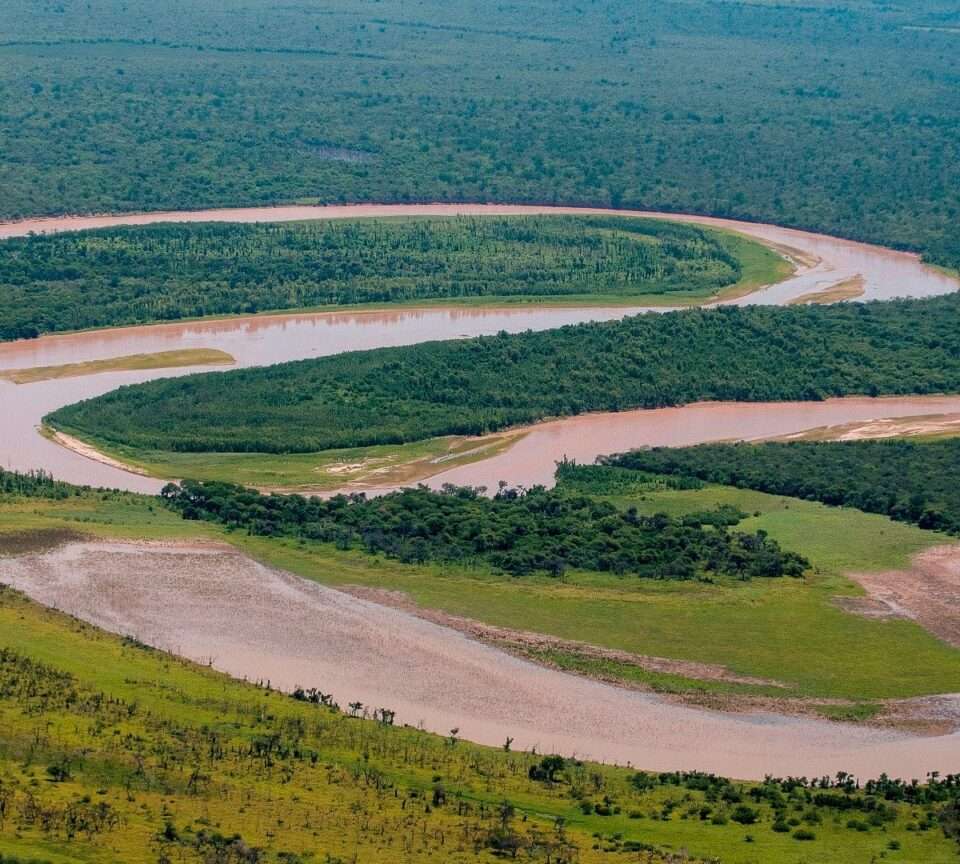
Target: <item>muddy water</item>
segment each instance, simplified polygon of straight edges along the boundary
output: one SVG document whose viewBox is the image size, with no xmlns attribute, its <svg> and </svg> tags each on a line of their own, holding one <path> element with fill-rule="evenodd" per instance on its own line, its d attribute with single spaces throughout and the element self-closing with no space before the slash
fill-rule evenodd
<svg viewBox="0 0 960 864">
<path fill-rule="evenodd" d="M 770 775 L 820 775 L 847 769 L 863 777 L 881 774 L 923 778 L 928 771 L 960 772 L 960 735 L 920 738 L 894 732 L 764 714 L 721 714 L 672 704 L 655 695 L 632 692 L 536 666 L 469 639 L 453 630 L 266 568 L 230 549 L 94 542 L 73 543 L 49 553 L 0 560 L 0 578 L 41 601 L 101 626 L 212 665 L 237 677 L 270 680 L 275 687 L 318 686 L 344 704 L 358 699 L 368 706 L 395 708 L 400 721 L 443 733 L 457 726 L 464 738 L 496 746 L 513 736 L 514 747 L 638 765 L 654 770 L 699 769 L 747 779 Z"/>
<path fill-rule="evenodd" d="M 217 348 L 234 355 L 238 366 L 260 365 L 362 349 L 526 329 L 546 329 L 587 320 L 613 320 L 641 309 L 514 307 L 502 309 L 419 309 L 279 315 L 95 331 L 0 344 L 0 368 L 24 368 L 186 348 Z M 524 483 L 549 481 L 554 461 L 565 454 L 582 461 L 595 455 L 650 443 L 689 443 L 721 437 L 752 437 L 752 425 L 759 418 L 752 408 L 735 407 L 723 423 L 717 410 L 704 417 L 702 409 L 683 409 L 686 414 L 622 414 L 543 425 L 510 455 L 442 475 L 444 480 L 492 485 L 501 478 Z M 701 217 L 669 215 L 674 219 L 730 228 L 790 250 L 805 263 L 792 278 L 735 302 L 780 303 L 861 275 L 866 299 L 943 294 L 957 289 L 958 282 L 921 264 L 916 256 L 789 229 Z M 192 369 L 109 373 L 85 378 L 20 385 L 0 381 L 0 404 L 5 409 L 0 425 L 0 466 L 23 469 L 43 466 L 65 480 L 154 492 L 162 484 L 85 458 L 42 438 L 36 430 L 42 415 L 62 405 L 104 393 L 118 386 L 200 370 Z M 0 239 L 30 233 L 171 221 L 285 221 L 305 219 L 414 215 L 484 214 L 489 215 L 614 211 L 487 205 L 361 205 L 341 207 L 288 207 L 45 219 L 0 225 Z M 903 416 L 890 402 L 881 411 L 858 405 L 849 416 L 839 406 L 823 420 L 816 406 L 768 409 L 768 417 L 787 411 L 777 433 L 795 432 L 825 423 Z M 662 424 L 680 438 L 666 439 L 657 431 Z M 633 213 L 644 217 L 669 214 Z M 913 413 L 929 413 L 923 405 Z"/>
<path fill-rule="evenodd" d="M 625 309 L 530 308 L 472 309 L 445 308 L 285 315 L 124 328 L 43 337 L 39 339 L 0 343 L 0 368 L 26 368 L 177 349 L 216 348 L 233 355 L 235 367 L 263 365 L 368 348 L 403 345 L 439 339 L 556 327 L 585 320 L 612 320 L 627 314 Z M 159 490 L 161 483 L 95 462 L 43 438 L 36 430 L 43 416 L 58 407 L 107 392 L 125 384 L 202 371 L 204 366 L 184 369 L 118 372 L 18 385 L 0 379 L 0 466 L 23 469 L 42 467 L 67 481 L 150 492 Z M 222 367 L 207 367 L 221 372 Z"/>
<path fill-rule="evenodd" d="M 598 456 L 649 446 L 682 446 L 722 440 L 757 440 L 792 434 L 814 428 L 882 418 L 893 418 L 954 412 L 960 408 L 960 396 L 878 398 L 852 397 L 814 402 L 743 403 L 732 402 L 701 403 L 674 408 L 591 414 L 537 424 L 511 448 L 485 461 L 462 466 L 433 476 L 426 482 L 437 489 L 445 483 L 495 486 L 500 479 L 530 487 L 534 484 L 552 485 L 556 461 L 563 457 L 589 464 Z"/>
</svg>

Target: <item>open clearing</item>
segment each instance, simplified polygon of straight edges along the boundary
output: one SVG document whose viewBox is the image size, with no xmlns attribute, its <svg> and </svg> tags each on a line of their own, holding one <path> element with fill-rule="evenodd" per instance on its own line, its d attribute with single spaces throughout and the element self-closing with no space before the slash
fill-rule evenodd
<svg viewBox="0 0 960 864">
<path fill-rule="evenodd" d="M 791 300 L 788 305 L 827 304 L 852 300 L 861 297 L 865 292 L 866 283 L 861 274 L 855 276 L 818 291 L 802 295 Z"/>
<path fill-rule="evenodd" d="M 897 418 L 891 418 L 820 427 L 804 432 L 777 437 L 770 440 L 835 441 L 854 441 L 863 440 L 914 437 L 928 439 L 954 437 L 960 434 L 960 413 L 944 413 Z"/>
<path fill-rule="evenodd" d="M 871 600 L 886 610 L 889 615 L 916 620 L 928 630 L 960 649 L 960 546 L 950 545 L 930 549 L 916 555 L 908 569 L 852 574 L 853 578 L 867 591 Z"/>
</svg>

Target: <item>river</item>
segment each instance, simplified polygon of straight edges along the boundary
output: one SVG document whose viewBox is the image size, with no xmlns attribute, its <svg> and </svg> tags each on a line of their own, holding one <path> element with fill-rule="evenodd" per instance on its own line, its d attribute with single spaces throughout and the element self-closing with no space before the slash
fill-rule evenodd
<svg viewBox="0 0 960 864">
<path fill-rule="evenodd" d="M 269 315 L 109 329 L 0 343 L 0 368 L 27 368 L 189 348 L 216 348 L 234 355 L 237 367 L 262 365 L 356 350 L 486 334 L 550 328 L 590 320 L 613 320 L 645 310 L 634 308 L 532 306 L 512 307 L 446 307 Z M 38 219 L 0 225 L 0 238 L 47 232 L 160 222 L 237 221 L 241 222 L 421 215 L 507 215 L 601 213 L 667 218 L 731 229 L 786 250 L 801 263 L 793 277 L 732 302 L 780 304 L 858 277 L 863 278 L 864 300 L 931 296 L 956 291 L 958 281 L 921 263 L 915 255 L 791 229 L 705 217 L 643 212 L 498 205 L 352 205 L 335 207 L 300 206 Z M 900 406 L 891 400 L 858 401 L 822 407 L 814 405 L 772 407 L 738 406 L 708 411 L 694 407 L 681 414 L 641 412 L 593 416 L 545 425 L 509 454 L 444 474 L 438 479 L 492 486 L 501 478 L 520 483 L 549 482 L 554 461 L 566 455 L 585 461 L 597 455 L 651 443 L 685 443 L 731 437 L 750 437 L 760 409 L 777 435 L 817 426 L 958 409 L 908 400 Z M 121 372 L 19 385 L 0 380 L 0 401 L 6 413 L 0 428 L 0 466 L 19 469 L 42 467 L 64 480 L 154 493 L 159 482 L 88 459 L 42 437 L 37 431 L 42 416 L 60 406 L 104 393 L 121 385 L 198 371 L 203 367 Z M 683 436 L 674 440 L 648 428 L 652 424 Z"/>
<path fill-rule="evenodd" d="M 4 563 L 4 576 L 40 601 L 63 606 L 87 620 L 213 663 L 231 674 L 336 688 L 338 697 L 397 708 L 404 720 L 441 732 L 458 725 L 467 738 L 498 745 L 509 735 L 522 745 L 656 768 L 700 768 L 746 778 L 770 773 L 827 774 L 840 770 L 922 777 L 927 770 L 960 771 L 960 736 L 923 738 L 890 731 L 764 714 L 727 715 L 673 704 L 656 695 L 635 693 L 533 666 L 440 626 L 263 568 L 238 554 L 92 544 Z M 432 308 L 284 314 L 111 329 L 0 344 L 0 368 L 27 368 L 186 348 L 216 348 L 234 355 L 237 366 L 261 365 L 362 349 L 619 318 L 642 309 L 531 306 L 502 308 Z M 587 415 L 538 424 L 511 449 L 495 457 L 437 475 L 431 481 L 493 486 L 501 479 L 521 483 L 550 482 L 555 461 L 565 455 L 581 460 L 646 444 L 691 444 L 699 441 L 779 435 L 855 421 L 960 411 L 959 396 L 829 400 L 821 403 L 701 404 L 659 410 Z M 778 227 L 670 214 L 623 214 L 659 216 L 733 229 L 784 249 L 801 264 L 793 277 L 733 302 L 777 304 L 860 277 L 866 299 L 933 296 L 958 290 L 957 281 L 924 265 L 913 255 Z M 128 384 L 199 370 L 187 369 L 111 373 L 18 385 L 0 380 L 0 465 L 23 469 L 41 467 L 66 480 L 154 493 L 161 483 L 92 460 L 50 442 L 37 433 L 41 417 L 57 407 Z M 584 213 L 566 208 L 460 205 L 366 206 L 324 208 L 294 207 L 35 220 L 0 226 L 0 236 L 164 221 L 259 221 L 401 215 Z M 241 641 L 236 638 L 237 619 L 250 625 Z"/>
</svg>

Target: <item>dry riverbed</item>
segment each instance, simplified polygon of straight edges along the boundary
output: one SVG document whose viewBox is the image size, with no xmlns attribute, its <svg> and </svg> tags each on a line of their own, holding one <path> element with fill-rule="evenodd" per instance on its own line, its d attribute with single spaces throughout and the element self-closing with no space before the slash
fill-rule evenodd
<svg viewBox="0 0 960 864">
<path fill-rule="evenodd" d="M 960 546 L 954 544 L 935 547 L 920 553 L 913 558 L 910 568 L 906 570 L 850 574 L 867 592 L 867 598 L 842 598 L 844 607 L 854 612 L 880 618 L 906 618 L 917 622 L 943 640 L 960 648 Z"/>
</svg>

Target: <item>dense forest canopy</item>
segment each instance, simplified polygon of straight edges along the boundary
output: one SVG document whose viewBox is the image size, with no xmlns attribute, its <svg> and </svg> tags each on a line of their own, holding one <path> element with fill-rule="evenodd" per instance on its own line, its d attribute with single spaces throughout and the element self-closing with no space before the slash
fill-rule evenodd
<svg viewBox="0 0 960 864">
<path fill-rule="evenodd" d="M 182 485 L 168 484 L 161 494 L 166 503 L 186 518 L 209 520 L 264 536 L 293 536 L 383 554 L 414 565 L 432 561 L 484 564 L 517 576 L 543 572 L 559 578 L 568 568 L 673 580 L 725 576 L 745 580 L 754 577 L 801 576 L 810 563 L 797 554 L 784 551 L 762 532 L 746 533 L 727 530 L 747 515 L 728 507 L 676 519 L 662 514 L 643 516 L 582 495 L 570 495 L 537 487 L 526 491 L 505 487 L 490 499 L 479 490 L 454 486 L 437 493 L 420 486 L 368 500 L 363 494 L 324 499 L 260 493 L 230 483 L 185 481 Z"/>
<path fill-rule="evenodd" d="M 78 487 L 62 481 L 56 480 L 48 473 L 42 470 L 19 472 L 0 468 L 0 495 L 6 495 L 23 498 L 49 498 L 58 499 L 82 492 L 87 487 Z"/>
<path fill-rule="evenodd" d="M 915 523 L 924 528 L 960 534 L 960 439 L 924 442 L 896 440 L 841 442 L 797 442 L 753 444 L 710 444 L 684 448 L 657 448 L 636 451 L 605 460 L 608 465 L 640 472 L 656 472 L 824 502 L 887 515 L 894 519 Z"/>
<path fill-rule="evenodd" d="M 630 317 L 619 322 L 582 324 L 549 331 L 365 351 L 258 368 L 196 375 L 130 386 L 55 411 L 46 419 L 63 430 L 137 448 L 189 452 L 314 452 L 332 448 L 407 442 L 446 434 L 479 434 L 548 417 L 682 404 L 700 400 L 816 400 L 831 396 L 960 392 L 960 295 L 923 300 L 813 307 L 726 307 Z"/>
<path fill-rule="evenodd" d="M 347 0 L 325 5 L 197 0 L 168 15 L 151 0 L 92 0 L 81 4 L 6 0 L 0 49 L 0 216 L 262 204 L 296 200 L 341 201 L 490 200 L 636 206 L 772 221 L 925 250 L 942 263 L 960 263 L 960 49 L 960 9 L 950 0 L 882 4 L 863 0 L 784 2 L 606 0 L 588 3 L 541 1 L 495 5 L 477 0 Z"/>
<path fill-rule="evenodd" d="M 233 313 L 339 304 L 479 297 L 670 294 L 701 299 L 740 279 L 741 266 L 723 233 L 654 220 L 601 217 L 465 217 L 443 219 L 328 221 L 275 224 L 168 224 L 27 237 L 0 243 L 0 340 L 33 336 L 43 332 Z"/>
</svg>

